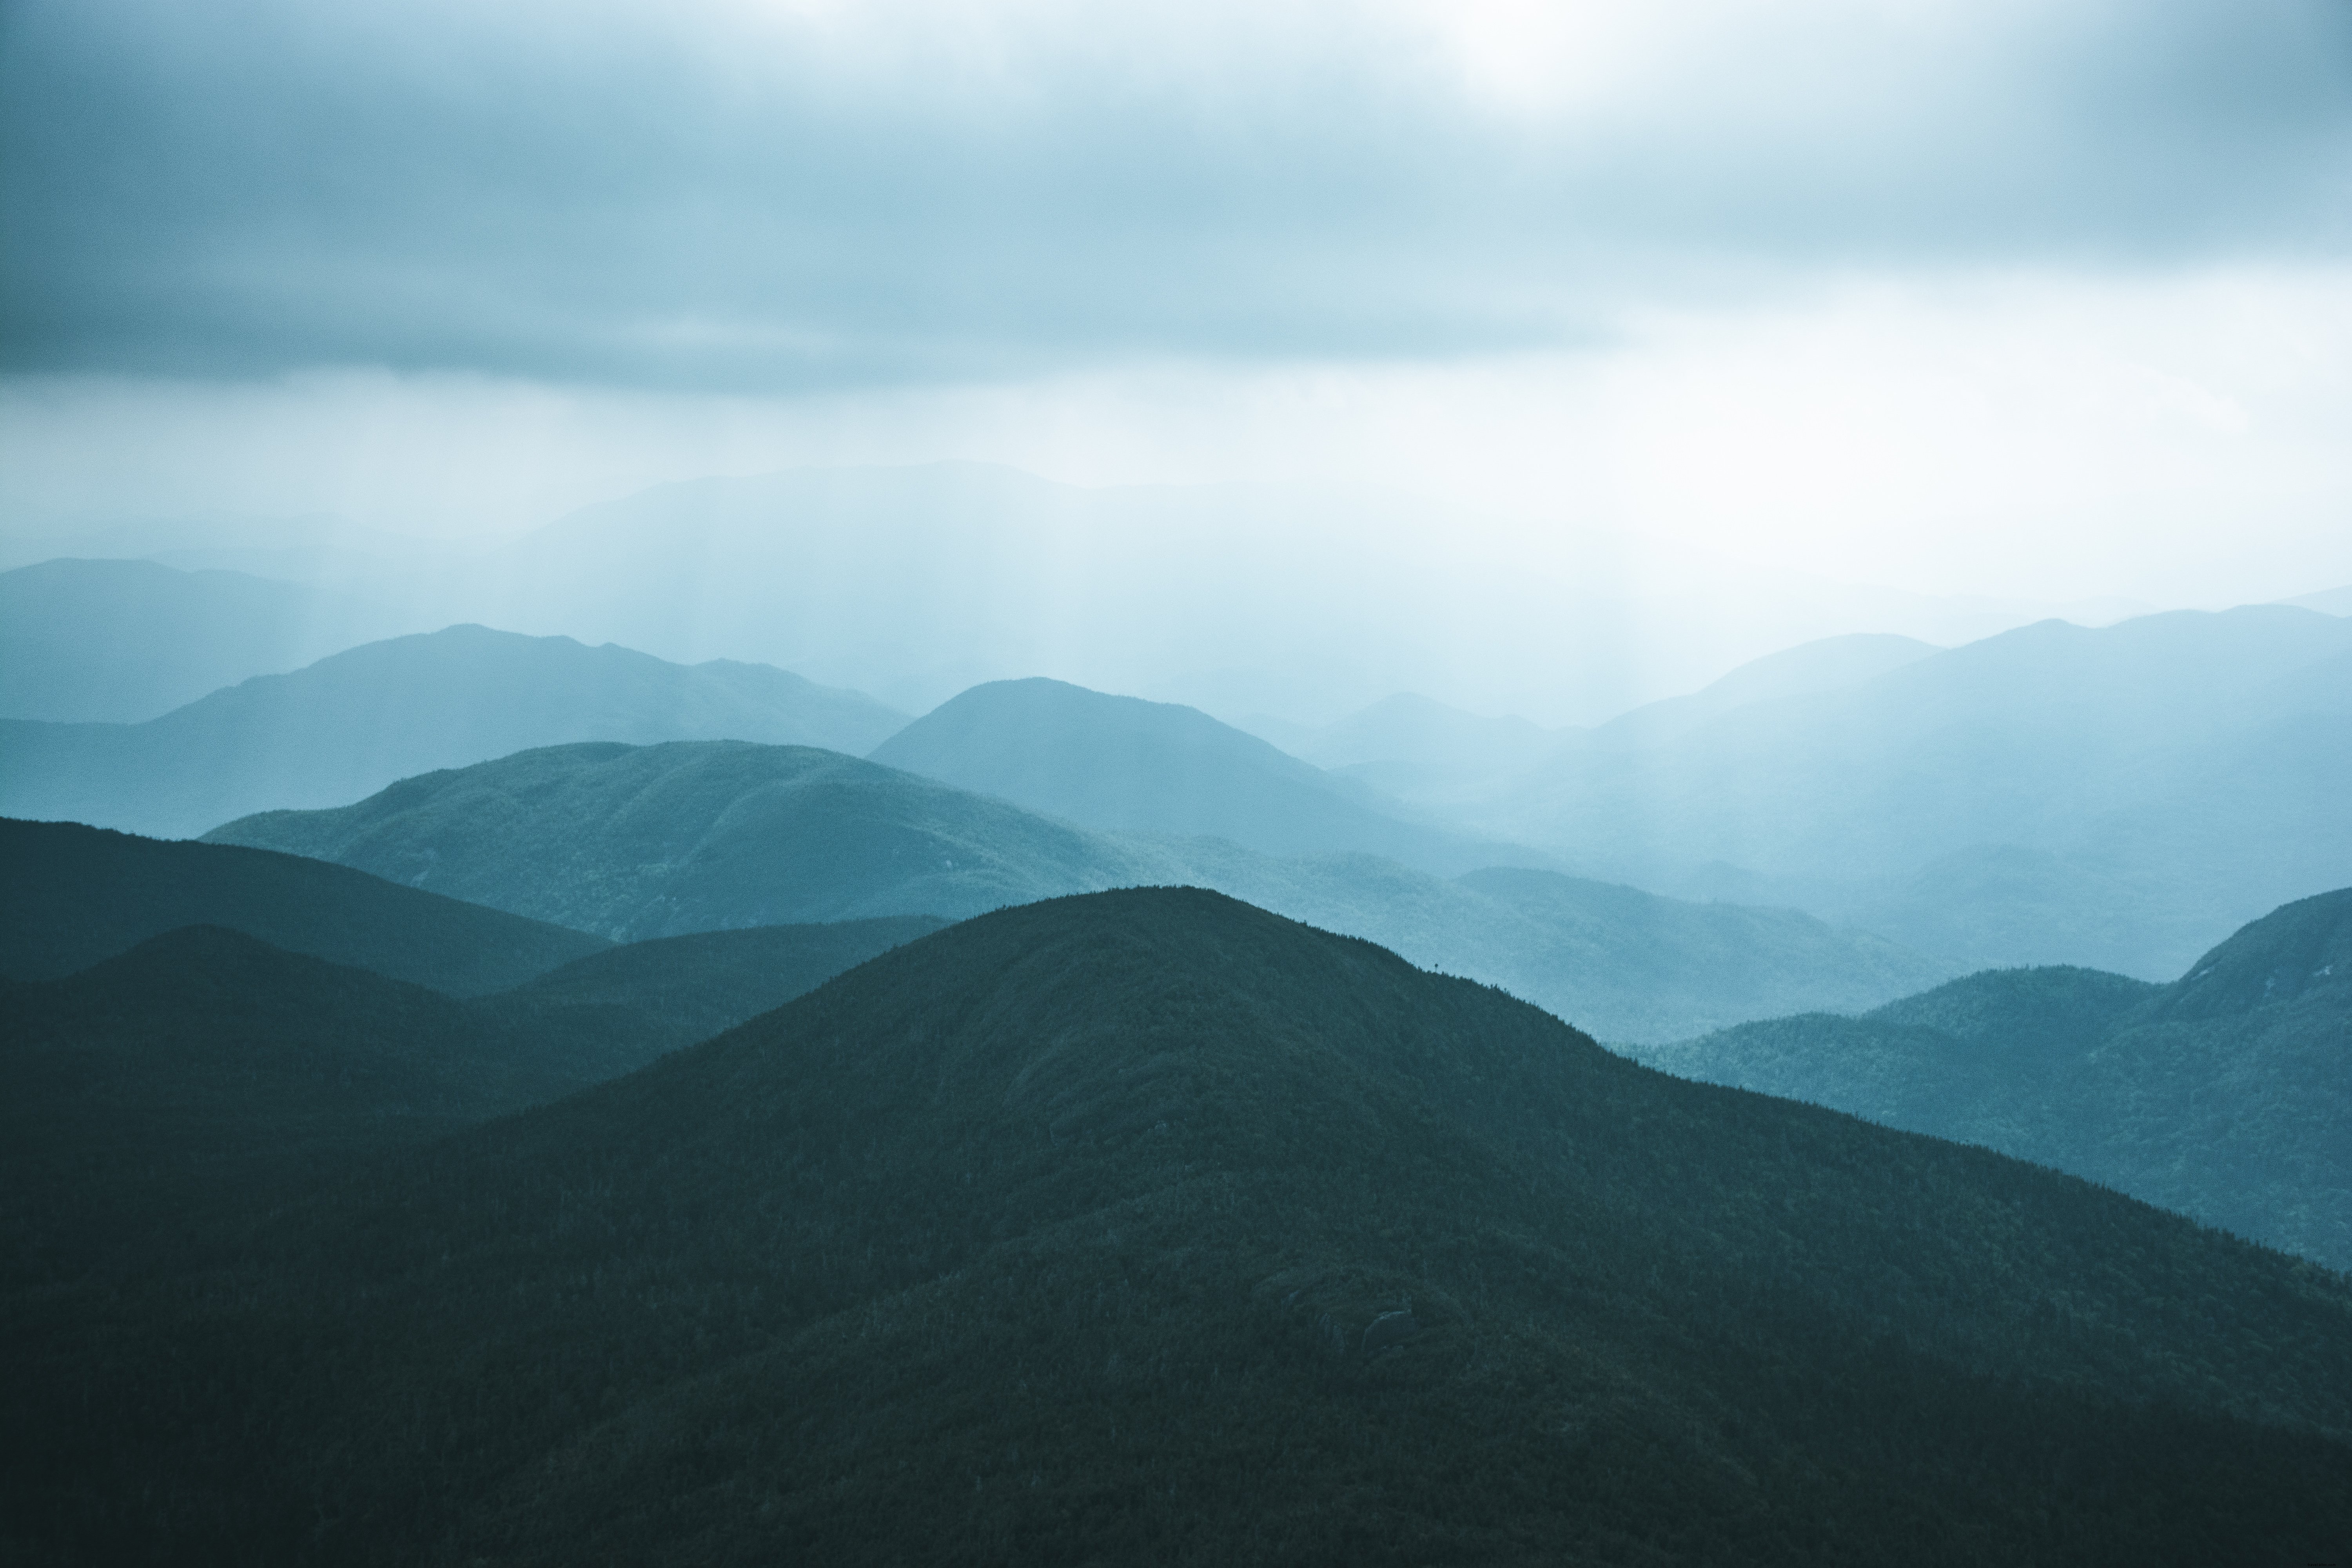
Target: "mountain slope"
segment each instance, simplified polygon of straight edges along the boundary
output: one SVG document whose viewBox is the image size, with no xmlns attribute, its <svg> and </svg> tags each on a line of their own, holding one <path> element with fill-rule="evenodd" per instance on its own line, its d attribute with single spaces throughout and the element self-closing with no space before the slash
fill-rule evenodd
<svg viewBox="0 0 2352 1568">
<path fill-rule="evenodd" d="M 192 926 L 156 936 L 65 980 L 8 984 L 0 1037 L 0 1268 L 12 1279 L 68 1278 L 106 1259 L 118 1268 L 136 1262 L 136 1250 L 173 1245 L 193 1218 L 232 1199 L 273 1203 L 360 1153 L 420 1141 L 551 1099 L 644 1065 L 662 1048 L 635 1019 L 597 1008 L 471 1008 L 419 986 L 289 952 L 225 927 Z"/>
<path fill-rule="evenodd" d="M 1540 872 L 1481 871 L 1454 882 L 1371 855 L 1269 858 L 1222 840 L 1125 837 L 1091 834 L 898 771 L 830 753 L 709 743 L 649 748 L 562 747 L 402 783 L 360 805 L 330 812 L 270 814 L 226 825 L 210 837 L 337 860 L 395 880 L 625 938 L 917 910 L 954 918 L 1058 894 L 1140 883 L 1207 885 L 1297 919 L 1387 943 L 1418 962 L 1502 984 L 1612 1039 L 1663 1040 L 1795 1007 L 1865 1008 L 1946 977 L 1949 967 L 1792 911 L 1688 904 Z"/>
<path fill-rule="evenodd" d="M 189 924 L 231 927 L 286 951 L 363 968 L 460 996 L 503 990 L 608 945 L 598 937 L 414 889 L 313 858 L 229 846 L 151 840 L 73 824 L 0 821 L 0 975 L 17 980 L 57 979 L 127 951 L 151 937 Z"/>
<path fill-rule="evenodd" d="M 2352 1293 L 2343 1282 L 2063 1176 L 1819 1111 L 1650 1074 L 1508 997 L 1202 892 L 1139 889 L 1002 910 L 891 952 L 764 1018 L 618 1083 L 469 1133 L 273 1219 L 208 1291 L 116 1291 L 95 1326 L 79 1297 L 5 1304 L 44 1353 L 0 1392 L 7 1417 L 47 1440 L 0 1485 L 26 1539 L 82 1555 L 235 1542 L 244 1561 L 1026 1561 L 2199 1563 L 2325 1558 L 2352 1530 Z"/>
<path fill-rule="evenodd" d="M 138 726 L 0 724 L 0 809 L 19 816 L 65 818 L 167 836 L 191 836 L 254 810 L 341 805 L 426 769 L 463 765 L 533 746 L 579 741 L 656 742 L 677 739 L 730 738 L 864 750 L 904 723 L 904 717 L 859 693 L 819 687 L 781 669 L 720 661 L 684 668 L 611 645 L 591 648 L 563 637 L 530 638 L 475 626 L 354 647 L 289 675 L 257 678 Z"/>
<path fill-rule="evenodd" d="M 817 925 L 774 926 L 660 938 L 606 949 L 551 971 L 490 1000 L 500 1006 L 622 1006 L 645 1016 L 650 1029 L 672 1047 L 699 1041 L 790 1001 L 858 963 L 940 929 L 947 922 L 932 916 L 905 915 Z"/>
<path fill-rule="evenodd" d="M 2165 988 L 2084 970 L 2049 969 L 1983 973 L 1856 1018 L 1802 1016 L 1747 1025 L 1699 1039 L 1637 1051 L 1643 1060 L 1696 1078 L 1808 1100 L 1907 1129 L 1972 1142 L 2058 1167 L 2340 1268 L 2352 1268 L 2352 889 L 2289 904 L 2241 931 Z"/>
<path fill-rule="evenodd" d="M 294 669 L 346 647 L 409 629 L 405 618 L 391 609 L 320 589 L 226 571 L 182 572 L 148 561 L 58 559 L 0 574 L 0 717 L 60 722 L 140 722 L 254 676 Z"/>
<path fill-rule="evenodd" d="M 874 749 L 870 759 L 1103 832 L 1223 838 L 1269 855 L 1370 852 L 1435 871 L 1454 873 L 1511 858 L 1510 847 L 1475 845 L 1381 812 L 1360 785 L 1354 788 L 1259 739 L 1184 706 L 1108 695 L 1050 679 L 1030 679 L 974 686 Z"/>
<path fill-rule="evenodd" d="M 960 918 L 1003 904 L 1138 880 L 1139 862 L 1112 843 L 990 800 L 829 751 L 703 741 L 651 746 L 580 745 L 539 749 L 472 767 L 405 780 L 354 805 L 329 811 L 269 813 L 225 825 L 207 839 L 276 847 L 356 867 L 395 880 L 631 941 L 704 931 L 911 914 Z"/>
<path fill-rule="evenodd" d="M 1579 865 L 1667 893 L 1733 886 L 1749 901 L 1790 902 L 1975 966 L 2065 962 L 2152 977 L 2171 974 L 2235 926 L 2282 902 L 2352 880 L 2352 818 L 2336 801 L 2352 750 L 2352 622 L 2281 605 L 2153 616 L 2094 632 L 2053 621 L 1925 658 L 1844 690 L 1755 702 L 1648 745 L 1570 749 L 1523 788 L 1479 811 L 1476 826 L 1574 855 Z"/>
</svg>

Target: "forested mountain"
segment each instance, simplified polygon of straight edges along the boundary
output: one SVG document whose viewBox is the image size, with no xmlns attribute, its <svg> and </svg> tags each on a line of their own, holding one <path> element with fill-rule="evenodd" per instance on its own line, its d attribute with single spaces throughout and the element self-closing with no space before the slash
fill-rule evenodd
<svg viewBox="0 0 2352 1568">
<path fill-rule="evenodd" d="M 240 931 L 194 925 L 150 938 L 129 952 L 61 980 L 5 984 L 0 1029 L 0 1144 L 7 1150 L 0 1189 L 0 1268 L 14 1284 L 145 1266 L 144 1252 L 180 1244 L 179 1229 L 223 1203 L 271 1206 L 368 1152 L 419 1141 L 559 1096 L 644 1065 L 672 1042 L 623 1008 L 470 1005 L 368 971 L 281 951 Z"/>
<path fill-rule="evenodd" d="M 501 990 L 608 946 L 603 938 L 391 882 L 320 859 L 232 846 L 152 840 L 79 825 L 0 820 L 0 976 L 20 980 L 61 978 L 176 928 L 201 924 L 231 928 L 282 948 L 463 996 Z"/>
<path fill-rule="evenodd" d="M 1115 843 L 1006 805 L 830 751 L 706 741 L 648 746 L 587 744 L 538 749 L 476 766 L 407 779 L 356 805 L 329 811 L 268 813 L 222 826 L 208 840 L 258 845 L 338 861 L 395 880 L 626 941 L 717 930 L 916 913 L 956 919 L 1008 903 L 1141 880 L 1142 863 Z"/>
<path fill-rule="evenodd" d="M 2352 776 L 2352 622 L 2284 605 L 2147 616 L 2095 631 L 2052 621 L 1921 658 L 1844 690 L 1755 702 L 1649 745 L 1574 747 L 1473 818 L 1481 830 L 1555 848 L 1586 870 L 1667 892 L 1794 904 L 1969 965 L 2073 963 L 2154 978 L 2174 973 L 2233 927 L 2282 902 L 2352 881 L 2352 814 L 2341 809 L 2342 779 Z"/>
<path fill-rule="evenodd" d="M 1683 903 L 1546 873 L 1480 872 L 1452 881 L 1369 855 L 1270 858 L 1220 840 L 1111 836 L 1088 832 L 890 768 L 824 752 L 722 743 L 683 743 L 636 751 L 620 746 L 557 748 L 408 781 L 340 811 L 270 814 L 226 825 L 210 837 L 333 859 L 394 880 L 626 939 L 738 927 L 919 911 L 950 918 L 1064 893 L 1139 884 L 1212 886 L 1284 914 L 1390 944 L 1418 962 L 1500 984 L 1612 1039 L 1664 1040 L 1793 1007 L 1867 1007 L 1949 975 L 1951 969 L 1891 944 L 1790 911 Z"/>
<path fill-rule="evenodd" d="M 760 927 L 655 939 L 607 948 L 541 975 L 485 1004 L 503 1007 L 623 1007 L 641 1015 L 647 1036 L 672 1047 L 694 1043 L 774 1008 L 860 963 L 941 928 L 948 922 L 933 916 L 908 915 L 829 923 Z"/>
<path fill-rule="evenodd" d="M 340 650 L 412 628 L 397 611 L 331 591 L 226 571 L 183 572 L 149 561 L 58 559 L 0 573 L 0 718 L 68 722 L 140 722 L 252 677 L 295 669 Z"/>
<path fill-rule="evenodd" d="M 162 835 L 190 836 L 251 811 L 342 805 L 413 773 L 478 762 L 530 747 L 570 742 L 726 738 L 865 750 L 905 723 L 904 716 L 859 693 L 818 686 L 783 670 L 721 660 L 686 668 L 610 645 L 591 648 L 565 637 L 530 637 L 464 625 L 350 649 L 289 675 L 257 678 L 136 726 L 0 723 L 0 810 L 17 816 L 76 820 Z"/>
<path fill-rule="evenodd" d="M 1970 1142 L 2063 1169 L 2267 1243 L 2352 1269 L 2352 889 L 2298 901 L 2243 928 L 2167 987 L 2076 968 L 1984 972 L 1853 1019 L 1813 1015 L 1752 1023 L 1690 1041 L 1637 1051 L 1642 1060 L 1695 1078 L 1803 1099 L 1906 1129 Z"/>
<path fill-rule="evenodd" d="M 0 1474 L 11 1543 L 37 1555 L 244 1562 L 909 1561 L 952 1541 L 992 1561 L 2194 1563 L 2326 1560 L 2352 1530 L 2352 1287 L 2070 1177 L 1817 1110 L 1654 1075 L 1502 994 L 1201 891 L 1139 889 L 1005 910 L 901 947 L 758 1021 L 616 1082 L 384 1162 L 242 1230 L 224 1222 L 199 1273 L 98 1280 L 0 1300 L 0 1326 L 25 1352 L 0 1391 L 0 1420 L 44 1440 Z"/>
<path fill-rule="evenodd" d="M 1403 809 L 1190 707 L 1108 695 L 1046 679 L 987 683 L 969 689 L 896 734 L 870 753 L 873 760 L 1103 832 L 1223 838 L 1263 853 L 1284 856 L 1354 852 L 1378 854 L 1427 870 L 1451 874 L 1513 858 L 1542 864 L 1546 858 L 1507 846 L 1474 843 L 1401 818 Z"/>
</svg>

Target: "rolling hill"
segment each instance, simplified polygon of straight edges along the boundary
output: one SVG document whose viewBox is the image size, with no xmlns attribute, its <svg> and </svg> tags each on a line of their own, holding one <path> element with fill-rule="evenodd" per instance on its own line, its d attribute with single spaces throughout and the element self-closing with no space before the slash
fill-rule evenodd
<svg viewBox="0 0 2352 1568">
<path fill-rule="evenodd" d="M 2352 889 L 2289 904 L 2238 931 L 2168 987 L 2081 969 L 2046 968 L 1981 973 L 1858 1017 L 1798 1016 L 1748 1024 L 1697 1039 L 1635 1051 L 1642 1060 L 1690 1077 L 1811 1100 L 1895 1126 L 1977 1143 L 2070 1171 L 2241 1235 L 2352 1269 Z"/>
<path fill-rule="evenodd" d="M 1031 679 L 975 686 L 913 723 L 871 752 L 870 759 L 1106 833 L 1221 837 L 1267 855 L 1288 856 L 1352 852 L 1374 854 L 1448 875 L 1517 858 L 1542 864 L 1546 858 L 1509 846 L 1473 843 L 1391 814 L 1373 792 L 1347 783 L 1190 707 L 1108 695 L 1046 679 Z"/>
<path fill-rule="evenodd" d="M 730 738 L 865 750 L 902 725 L 905 717 L 858 693 L 817 686 L 782 669 L 721 661 L 684 668 L 611 645 L 592 648 L 564 637 L 534 638 L 467 625 L 352 648 L 289 675 L 256 678 L 139 725 L 0 723 L 0 811 L 22 817 L 74 820 L 163 836 L 190 836 L 257 810 L 343 805 L 412 773 L 478 762 L 530 747 L 577 741 L 655 742 L 677 739 Z"/>
<path fill-rule="evenodd" d="M 1452 881 L 1370 855 L 1271 858 L 1224 841 L 1097 835 L 898 771 L 827 752 L 719 743 L 681 743 L 636 751 L 617 746 L 555 748 L 406 782 L 340 811 L 270 814 L 226 825 L 210 837 L 335 860 L 388 879 L 627 940 L 756 925 L 919 912 L 955 918 L 1064 893 L 1143 883 L 1211 886 L 1286 915 L 1391 945 L 1418 962 L 1502 984 L 1612 1039 L 1662 1041 L 1795 1007 L 1865 1008 L 1949 976 L 1950 967 L 1793 911 L 1685 903 L 1549 873 L 1483 870 Z"/>
<path fill-rule="evenodd" d="M 0 1518 L 37 1554 L 247 1562 L 987 1561 L 2124 1563 L 2326 1560 L 2352 1534 L 2352 1286 L 2053 1172 L 1808 1108 L 1653 1074 L 1511 998 L 1202 891 L 1147 889 L 1050 901 L 975 919 L 898 950 L 743 1027 L 618 1081 L 410 1152 L 269 1215 L 209 1269 L 0 1299 L 0 1327 L 32 1352 L 0 1389 L 0 1418 L 45 1440 L 0 1478 Z"/>
<path fill-rule="evenodd" d="M 485 1002 L 485 1006 L 527 1008 L 623 1007 L 643 1017 L 645 1033 L 672 1047 L 699 1041 L 790 1001 L 858 963 L 940 929 L 947 922 L 931 916 L 908 915 L 822 924 L 773 926 L 658 938 L 610 948 L 556 968 Z"/>
<path fill-rule="evenodd" d="M 619 1075 L 650 1061 L 667 1043 L 624 1008 L 473 1006 L 369 971 L 284 952 L 237 931 L 193 925 L 149 938 L 130 951 L 61 980 L 6 984 L 0 1033 L 0 1145 L 7 1150 L 0 1189 L 0 1270 L 17 1282 L 143 1267 L 155 1248 L 177 1250 L 205 1212 L 234 1201 L 277 1204 L 361 1154 L 431 1138 Z"/>
<path fill-rule="evenodd" d="M 199 924 L 233 928 L 286 951 L 354 966 L 460 996 L 503 990 L 608 946 L 603 938 L 401 885 L 319 859 L 247 847 L 148 839 L 79 825 L 0 820 L 0 977 L 16 980 L 60 979 L 176 928 Z"/>
<path fill-rule="evenodd" d="M 268 813 L 224 825 L 207 840 L 274 847 L 358 868 L 394 880 L 628 941 L 715 930 L 919 914 L 958 919 L 1002 905 L 1138 880 L 1144 864 L 1114 843 L 1003 804 L 829 751 L 704 741 L 648 746 L 590 744 L 537 749 L 479 765 L 407 779 L 353 805 L 325 811 Z"/>
<path fill-rule="evenodd" d="M 182 572 L 150 561 L 58 559 L 0 573 L 0 718 L 62 722 L 135 723 L 153 718 L 254 676 L 293 670 L 344 648 L 414 629 L 399 612 L 331 591 L 226 571 Z"/>
<path fill-rule="evenodd" d="M 2147 616 L 2095 631 L 2052 621 L 1915 660 L 1845 689 L 1757 701 L 1647 744 L 1574 747 L 1468 817 L 1477 830 L 1554 848 L 1581 870 L 1665 892 L 1795 905 L 1970 966 L 2066 963 L 2161 979 L 2265 909 L 2352 880 L 2352 816 L 2340 809 L 2340 780 L 2352 774 L 2352 622 L 2282 605 Z"/>
</svg>

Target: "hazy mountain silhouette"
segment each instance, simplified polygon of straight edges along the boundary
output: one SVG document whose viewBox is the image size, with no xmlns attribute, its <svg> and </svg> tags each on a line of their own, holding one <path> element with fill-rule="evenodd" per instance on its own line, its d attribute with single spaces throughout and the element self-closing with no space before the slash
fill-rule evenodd
<svg viewBox="0 0 2352 1568">
<path fill-rule="evenodd" d="M 1519 717 L 1479 717 L 1414 694 L 1399 694 L 1318 730 L 1269 736 L 1296 755 L 1415 804 L 1452 807 L 1507 789 L 1558 753 L 1588 747 L 1629 747 L 1656 743 L 1748 704 L 1848 688 L 1938 651 L 1933 645 L 1906 637 L 1872 634 L 1822 638 L 1745 663 L 1693 694 L 1650 702 L 1591 729 L 1545 729 Z"/>
<path fill-rule="evenodd" d="M 470 626 L 357 647 L 290 675 L 253 679 L 143 724 L 127 726 L 0 724 L 0 809 L 18 816 L 70 819 L 169 836 L 191 836 L 252 811 L 345 804 L 410 774 L 482 761 L 533 746 L 591 739 L 640 743 L 676 739 L 734 738 L 863 751 L 904 723 L 904 716 L 859 693 L 820 687 L 782 669 L 721 661 L 684 668 L 615 646 L 589 647 L 564 637 L 534 638 Z"/>
<path fill-rule="evenodd" d="M 0 1182 L 0 1268 L 16 1279 L 68 1277 L 101 1263 L 119 1268 L 140 1261 L 125 1253 L 179 1243 L 170 1231 L 233 1196 L 275 1205 L 320 1174 L 367 1152 L 417 1141 L 554 1098 L 644 1065 L 672 1043 L 622 1008 L 472 1006 L 366 970 L 287 952 L 235 930 L 194 925 L 152 937 L 131 950 L 62 980 L 8 984 L 0 1031 L 0 1139 L 7 1180 Z"/>
<path fill-rule="evenodd" d="M 502 990 L 607 946 L 602 938 L 396 884 L 321 859 L 223 845 L 157 841 L 73 824 L 0 821 L 0 976 L 16 980 L 50 980 L 73 973 L 176 928 L 200 924 L 231 928 L 289 952 L 359 967 L 460 996 Z"/>
<path fill-rule="evenodd" d="M 1223 838 L 1268 855 L 1370 852 L 1433 871 L 1454 873 L 1524 855 L 1540 863 L 1547 858 L 1509 846 L 1474 843 L 1383 811 L 1379 797 L 1192 708 L 1100 693 L 1051 679 L 1031 679 L 975 686 L 908 726 L 871 752 L 870 759 L 1104 832 Z"/>
<path fill-rule="evenodd" d="M 410 623 L 392 608 L 318 588 L 224 571 L 182 572 L 147 561 L 58 559 L 0 574 L 0 718 L 68 722 L 137 722 L 155 717 L 249 677 L 294 669 L 348 647 L 409 630 Z"/>
<path fill-rule="evenodd" d="M 1046 902 L 974 920 L 884 955 L 779 1011 L 616 1083 L 449 1139 L 277 1214 L 199 1277 L 102 1281 L 7 1300 L 5 1326 L 42 1352 L 0 1386 L 0 1417 L 44 1440 L 0 1478 L 14 1535 L 53 1555 L 344 1562 L 648 1560 L 911 1561 L 959 1546 L 1003 1561 L 2199 1562 L 2326 1557 L 2352 1524 L 2352 1289 L 2344 1281 L 2054 1173 L 1826 1112 L 1653 1074 L 1509 997 L 1201 891 L 1140 890 Z"/>
<path fill-rule="evenodd" d="M 1392 945 L 1416 961 L 1504 985 L 1612 1039 L 1664 1040 L 1796 1007 L 1868 1007 L 1948 976 L 1951 967 L 1793 911 L 1684 903 L 1571 878 L 1486 870 L 1452 881 L 1371 855 L 1274 858 L 1223 841 L 1095 834 L 892 768 L 824 752 L 722 743 L 679 743 L 637 751 L 612 745 L 556 748 L 404 782 L 350 808 L 263 815 L 226 825 L 209 837 L 335 860 L 401 882 L 627 940 L 698 931 L 918 911 L 957 919 L 1005 904 L 1117 886 L 1189 883 L 1216 888 L 1286 915 Z"/>
<path fill-rule="evenodd" d="M 2352 775 L 2352 622 L 2284 606 L 2153 616 L 2094 632 L 2053 621 L 1927 657 L 1843 690 L 1750 703 L 1653 745 L 1575 747 L 1472 818 L 1484 830 L 1555 848 L 1586 868 L 1660 890 L 1792 903 L 1971 964 L 2068 961 L 2152 977 L 2174 973 L 2234 926 L 2284 900 L 2352 880 L 2352 814 L 2341 809 L 2342 780 Z"/>
<path fill-rule="evenodd" d="M 2281 601 L 2285 604 L 2339 616 L 2352 616 L 2352 584 Z"/>
<path fill-rule="evenodd" d="M 1695 1040 L 1639 1051 L 1643 1060 L 1700 1079 L 1801 1098 L 1895 1126 L 1976 1142 L 2067 1170 L 2257 1239 L 2352 1269 L 2352 889 L 2291 903 L 2237 932 L 2168 987 L 2074 968 L 1984 972 L 1855 1018 L 1809 1016 L 1749 1024 Z"/>
</svg>

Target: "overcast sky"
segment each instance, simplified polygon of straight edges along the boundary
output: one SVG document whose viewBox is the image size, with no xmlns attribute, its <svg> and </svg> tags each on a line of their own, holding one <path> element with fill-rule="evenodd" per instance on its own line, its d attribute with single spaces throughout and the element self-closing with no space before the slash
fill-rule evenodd
<svg viewBox="0 0 2352 1568">
<path fill-rule="evenodd" d="M 1079 483 L 1278 479 L 1393 484 L 1502 520 L 1538 552 L 1591 528 L 1922 590 L 2203 602 L 2301 593 L 2352 578 L 2352 11 L 2345 0 L 1916 0 L 1171 5 L 534 0 L 5 0 L 0 37 L 0 527 L 37 531 L 75 517 L 310 511 L 430 532 L 508 531 L 653 480 L 824 462 L 991 458 Z"/>
</svg>

